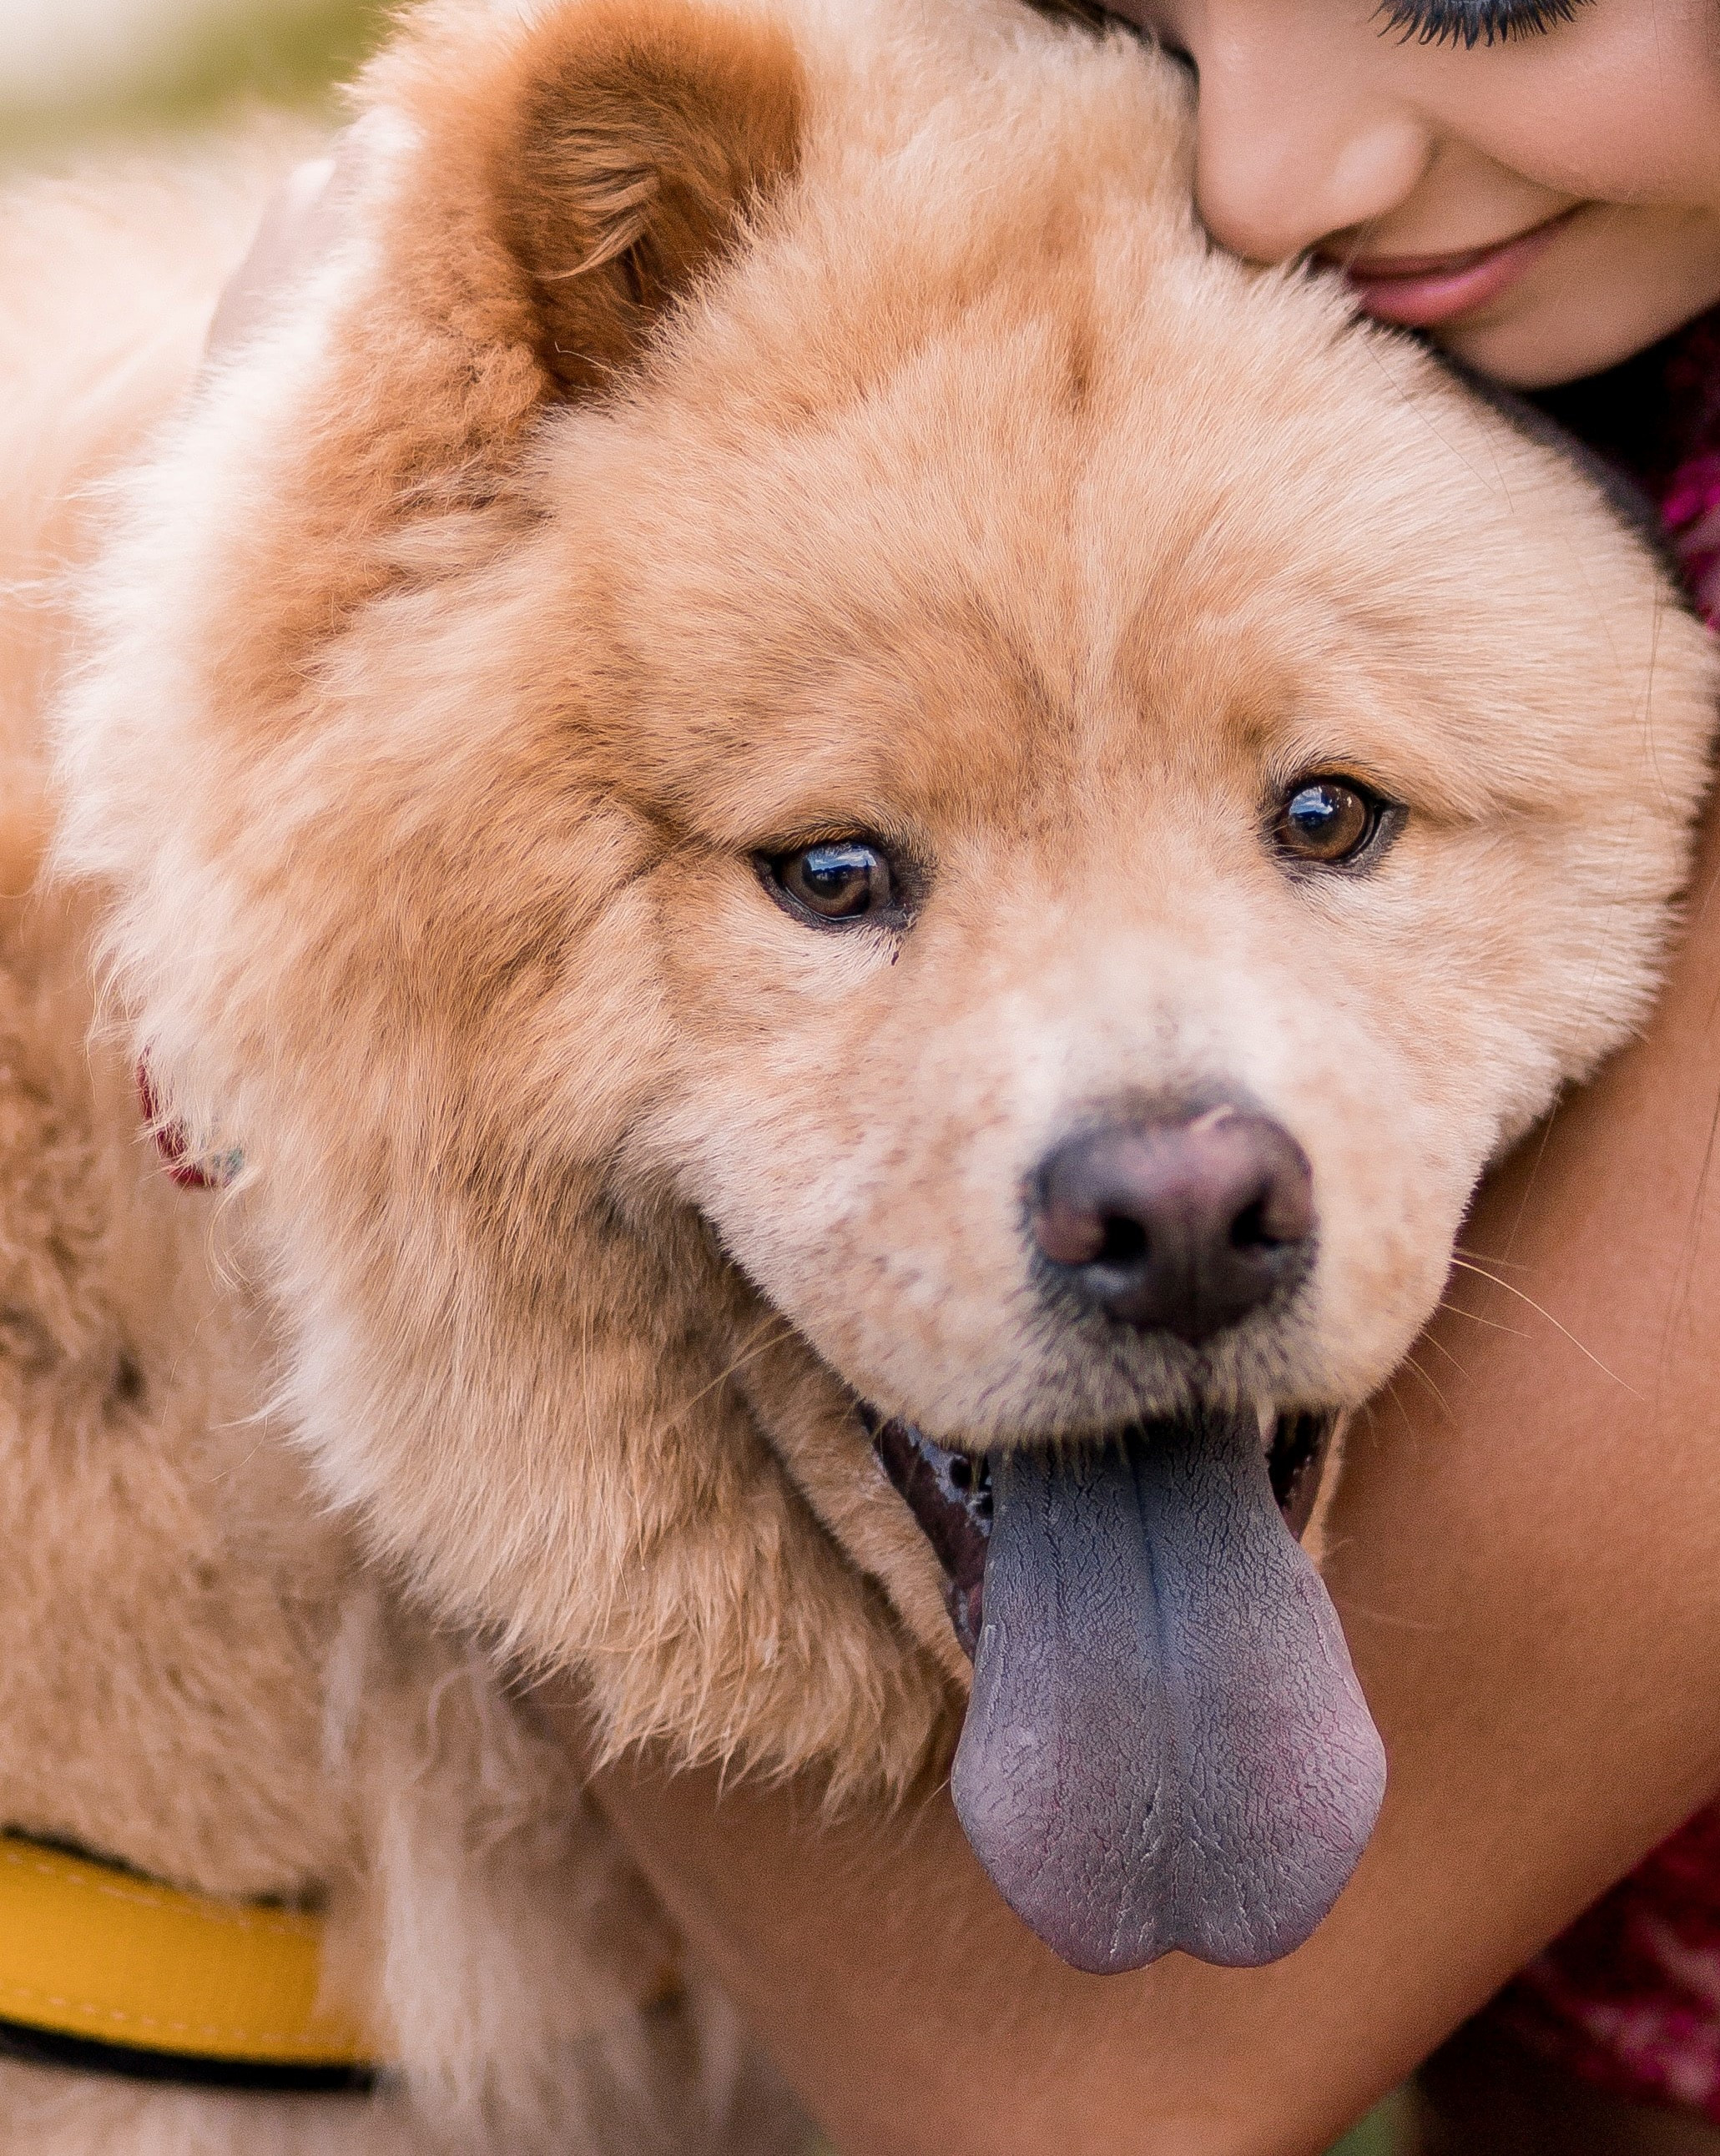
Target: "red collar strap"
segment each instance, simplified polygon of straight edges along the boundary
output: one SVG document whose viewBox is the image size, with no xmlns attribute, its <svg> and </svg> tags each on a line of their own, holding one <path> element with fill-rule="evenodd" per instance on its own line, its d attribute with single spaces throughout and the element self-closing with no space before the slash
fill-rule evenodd
<svg viewBox="0 0 1720 2156">
<path fill-rule="evenodd" d="M 172 1180 L 182 1188 L 202 1190 L 225 1188 L 234 1181 L 244 1165 L 244 1153 L 235 1149 L 206 1152 L 193 1152 L 183 1122 L 163 1115 L 152 1083 L 146 1056 L 139 1058 L 135 1075 L 140 1108 L 162 1163 Z"/>
</svg>

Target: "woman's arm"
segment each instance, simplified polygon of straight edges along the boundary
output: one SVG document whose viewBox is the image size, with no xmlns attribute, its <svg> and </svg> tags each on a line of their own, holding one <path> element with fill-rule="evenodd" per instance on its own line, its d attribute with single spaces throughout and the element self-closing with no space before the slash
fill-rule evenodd
<svg viewBox="0 0 1720 2156">
<path fill-rule="evenodd" d="M 809 1827 L 810 1799 L 635 1770 L 610 1772 L 602 1790 L 616 1822 L 697 1948 L 725 1981 L 845 2156 L 1298 2156 L 1322 2148 L 1535 1948 L 1720 1784 L 1720 1224 L 1712 1196 L 1720 1102 L 1720 830 L 1713 832 L 1691 928 L 1652 1032 L 1506 1165 L 1480 1199 L 1463 1247 L 1509 1287 L 1464 1270 L 1409 1373 L 1352 1436 L 1327 1571 L 1391 1758 L 1391 1786 L 1377 1838 L 1334 1914 L 1304 1950 L 1268 1970 L 1222 1973 L 1176 1957 L 1136 1976 L 1096 1980 L 1066 1970 L 1009 1917 L 976 1867 L 943 1799 L 915 1820 Z"/>
</svg>

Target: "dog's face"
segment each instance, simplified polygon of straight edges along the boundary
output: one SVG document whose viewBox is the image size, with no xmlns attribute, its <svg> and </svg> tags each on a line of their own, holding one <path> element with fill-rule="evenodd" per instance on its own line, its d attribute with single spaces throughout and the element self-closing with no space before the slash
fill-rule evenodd
<svg viewBox="0 0 1720 2156">
<path fill-rule="evenodd" d="M 1097 1431 L 1206 1400 L 1320 1409 L 1358 1402 L 1388 1375 L 1434 1305 L 1476 1175 L 1616 1014 L 1630 940 L 1595 950 L 1619 856 L 1659 852 L 1645 817 L 1621 848 L 1610 805 L 1625 709 L 1553 711 L 1514 588 L 1404 590 L 1406 557 L 1455 542 L 1439 516 L 1386 542 L 1335 529 L 1344 504 L 1304 499 L 1265 429 L 1198 444 L 1149 362 L 1166 322 L 1096 326 L 1092 379 L 1072 393 L 1066 355 L 1030 312 L 922 359 L 916 379 L 804 439 L 746 444 L 696 473 L 621 434 L 597 600 L 580 532 L 547 543 L 539 575 L 570 594 L 552 641 L 599 640 L 631 804 L 653 833 L 651 994 L 666 1035 L 656 1081 L 629 1125 L 627 1156 L 710 1221 L 731 1257 L 858 1394 L 952 1445 L 983 1448 Z M 1246 408 L 1253 354 L 1199 396 Z M 1238 454 L 1260 498 L 1235 498 Z"/>
<path fill-rule="evenodd" d="M 121 889 L 114 939 L 161 1080 L 244 1145 L 284 1319 L 290 1389 L 332 1481 L 452 1607 L 584 1669 L 613 1735 L 901 1777 L 924 1753 L 956 1656 L 930 1548 L 870 1462 L 868 1428 L 997 1481 L 993 1587 L 1037 1643 L 1006 1670 L 983 1644 L 966 1789 L 1016 1789 L 1031 1701 L 1081 1686 L 1112 1650 L 1080 1613 L 1046 1620 L 1076 1519 L 1098 1586 L 1207 1568 L 1176 1696 L 1234 1631 L 1192 1713 L 1240 1727 L 1281 1813 L 1339 1820 L 1303 1902 L 1240 1933 L 1205 1930 L 1183 1873 L 1119 1945 L 1068 1907 L 1092 1882 L 1022 1879 L 969 1816 L 1011 1898 L 1100 1967 L 1178 1941 L 1235 1959 L 1283 1948 L 1337 1888 L 1379 1790 L 1337 1635 L 1260 1520 L 1260 1423 L 1352 1405 L 1386 1376 L 1435 1304 L 1480 1168 L 1643 1010 L 1703 766 L 1709 665 L 1646 552 L 1570 471 L 1317 286 L 1254 276 L 1209 254 L 1189 219 L 1182 90 L 1152 54 L 997 13 L 797 33 L 716 14 L 583 6 L 521 28 L 444 11 L 377 78 L 347 249 L 213 389 L 146 485 L 134 536 L 112 557 L 106 654 L 69 718 L 73 846 Z M 1163 1668 L 1129 1666 L 1088 1703 L 1129 1739 Z M 1106 1844 L 1150 1871 L 1163 1814 Z M 1142 1553 L 1140 1509 L 1194 1524 Z M 1201 1776 L 1137 1757 L 1195 1807 Z"/>
</svg>

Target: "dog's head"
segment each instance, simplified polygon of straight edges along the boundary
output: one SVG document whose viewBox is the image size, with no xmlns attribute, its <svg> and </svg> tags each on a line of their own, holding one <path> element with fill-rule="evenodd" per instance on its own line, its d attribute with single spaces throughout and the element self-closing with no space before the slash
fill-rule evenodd
<svg viewBox="0 0 1720 2156">
<path fill-rule="evenodd" d="M 1176 1941 L 1235 1959 L 1292 1944 L 1337 1889 L 1378 1796 L 1379 1765 L 1324 1599 L 1276 1523 L 1260 1432 L 1307 1433 L 1382 1381 L 1433 1307 L 1481 1168 L 1642 1013 L 1702 776 L 1711 682 L 1703 638 L 1589 485 L 1314 281 L 1251 274 L 1209 251 L 1190 219 L 1182 80 L 1151 51 L 994 9 L 783 25 L 688 0 L 588 1 L 507 18 L 434 9 L 375 74 L 342 183 L 347 236 L 205 390 L 148 473 L 103 571 L 99 659 L 68 713 L 70 856 L 115 886 L 112 948 L 158 1077 L 188 1116 L 239 1142 L 282 1314 L 285 1390 L 331 1478 L 444 1602 L 537 1656 L 578 1661 L 611 1735 L 901 1779 L 923 1756 L 960 1665 L 933 1546 L 973 1599 L 988 1472 L 996 1518 L 964 1789 L 970 1825 L 1011 1896 L 1076 1957 L 1110 1967 Z M 1094 1837 L 1072 1880 L 1009 1868 L 1045 1803 Z M 1158 1865 L 1154 1908 L 1118 1915 L 1113 1875 Z M 1237 1881 L 1239 1837 L 1262 1876 L 1307 1869 L 1300 1896 Z M 1229 1849 L 1217 1886 L 1188 1871 L 1202 1837 Z M 913 1513 L 873 1466 L 876 1433 Z"/>
</svg>

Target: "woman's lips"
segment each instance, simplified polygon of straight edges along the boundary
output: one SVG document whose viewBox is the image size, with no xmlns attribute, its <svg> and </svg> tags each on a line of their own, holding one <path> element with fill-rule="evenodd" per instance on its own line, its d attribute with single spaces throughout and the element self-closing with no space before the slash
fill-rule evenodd
<svg viewBox="0 0 1720 2156">
<path fill-rule="evenodd" d="M 1580 204 L 1513 238 L 1466 251 L 1439 255 L 1363 258 L 1343 264 L 1346 280 L 1364 311 L 1378 320 L 1403 326 L 1423 328 L 1453 321 L 1476 311 L 1507 290 L 1555 239 Z"/>
</svg>

